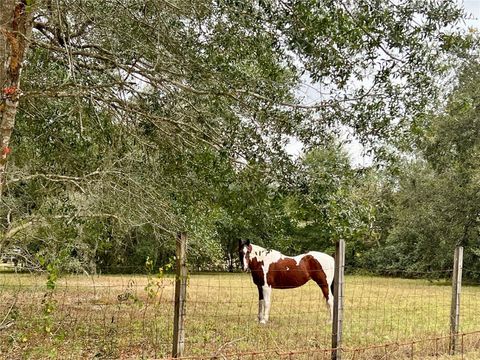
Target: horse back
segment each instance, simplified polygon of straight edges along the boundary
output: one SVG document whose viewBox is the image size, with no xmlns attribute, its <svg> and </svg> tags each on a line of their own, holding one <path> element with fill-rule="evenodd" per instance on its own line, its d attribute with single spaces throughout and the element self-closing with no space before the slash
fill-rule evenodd
<svg viewBox="0 0 480 360">
<path fill-rule="evenodd" d="M 331 256 L 327 254 L 321 252 L 311 251 L 306 254 L 306 255 L 310 255 L 317 260 L 320 265 L 322 269 L 326 274 L 329 278 L 330 276 L 333 278 L 335 263 L 334 258 Z"/>
</svg>

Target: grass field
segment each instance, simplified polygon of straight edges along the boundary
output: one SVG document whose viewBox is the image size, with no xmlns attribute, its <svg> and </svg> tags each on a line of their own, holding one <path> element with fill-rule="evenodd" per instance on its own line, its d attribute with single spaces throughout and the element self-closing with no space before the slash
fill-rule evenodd
<svg viewBox="0 0 480 360">
<path fill-rule="evenodd" d="M 45 276 L 25 274 L 0 273 L 0 359 L 25 359 L 160 358 L 169 356 L 171 349 L 173 318 L 173 277 L 156 278 L 144 276 L 66 276 L 57 280 L 55 291 L 47 290 Z M 285 358 L 312 359 L 329 358 L 331 353 L 322 350 L 330 347 L 331 332 L 326 306 L 317 286 L 312 282 L 300 288 L 273 291 L 270 321 L 265 327 L 256 323 L 257 291 L 248 274 L 200 274 L 190 276 L 188 281 L 185 355 L 206 358 L 229 358 L 229 354 L 246 353 L 245 357 L 234 357 L 252 359 L 252 352 L 265 353 L 254 358 L 279 358 L 286 352 Z M 367 359 L 444 358 L 448 347 L 448 339 L 439 338 L 448 335 L 451 289 L 449 283 L 362 276 L 347 276 L 345 289 L 344 358 Z M 480 330 L 480 286 L 464 286 L 462 290 L 461 331 L 467 333 Z M 464 359 L 480 358 L 480 332 L 459 338 L 459 342 L 467 351 Z M 308 353 L 295 353 L 309 349 Z"/>
</svg>

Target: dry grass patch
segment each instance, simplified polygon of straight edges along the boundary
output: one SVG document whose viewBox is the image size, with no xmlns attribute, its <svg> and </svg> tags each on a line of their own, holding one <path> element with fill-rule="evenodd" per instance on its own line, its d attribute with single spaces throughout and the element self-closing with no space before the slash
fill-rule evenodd
<svg viewBox="0 0 480 360">
<path fill-rule="evenodd" d="M 0 331 L 0 358 L 12 359 L 33 358 L 161 358 L 170 355 L 173 321 L 173 278 L 168 276 L 160 279 L 143 276 L 104 275 L 100 276 L 66 276 L 59 279 L 53 293 L 47 290 L 45 276 L 22 274 L 0 274 L 0 321 L 10 326 Z M 297 354 L 294 358 L 322 358 L 330 354 L 321 350 L 330 347 L 331 332 L 325 302 L 317 285 L 312 282 L 298 289 L 273 290 L 271 320 L 265 327 L 257 323 L 257 290 L 248 274 L 201 274 L 190 276 L 188 282 L 186 331 L 186 355 L 207 357 L 215 354 L 219 356 L 242 352 L 246 353 L 267 351 L 262 358 L 278 358 L 280 354 L 295 350 L 310 350 L 309 354 Z M 398 344 L 446 335 L 449 329 L 450 288 L 448 284 L 423 280 L 410 280 L 361 276 L 346 276 L 344 344 L 347 349 L 346 357 L 356 355 L 355 359 L 376 358 L 377 354 L 358 350 L 377 344 Z M 468 286 L 462 290 L 462 332 L 480 330 L 480 287 Z M 441 356 L 445 349 L 439 345 L 437 351 L 427 342 L 418 342 L 414 347 L 414 356 Z M 389 350 L 392 358 L 413 358 L 409 348 L 392 345 Z M 480 348 L 478 334 L 464 343 L 471 350 Z M 385 348 L 375 351 L 385 359 Z"/>
</svg>

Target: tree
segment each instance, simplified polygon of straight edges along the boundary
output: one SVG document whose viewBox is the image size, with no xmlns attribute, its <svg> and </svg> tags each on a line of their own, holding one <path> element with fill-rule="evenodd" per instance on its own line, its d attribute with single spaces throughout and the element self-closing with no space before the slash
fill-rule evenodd
<svg viewBox="0 0 480 360">
<path fill-rule="evenodd" d="M 223 160 L 234 170 L 238 162 L 262 169 L 273 180 L 287 179 L 292 163 L 285 153 L 285 144 L 292 135 L 311 147 L 320 144 L 342 125 L 351 126 L 363 141 L 387 140 L 411 126 L 415 115 L 425 110 L 438 89 L 436 85 L 446 57 L 453 57 L 469 45 L 461 35 L 450 29 L 463 17 L 455 2 L 411 2 L 393 5 L 387 0 L 371 3 L 367 1 L 278 2 L 194 1 L 67 1 L 36 0 L 10 3 L 27 9 L 20 13 L 33 19 L 33 30 L 22 83 L 17 131 L 13 133 L 8 177 L 2 171 L 3 246 L 23 235 L 34 235 L 37 230 L 58 229 L 53 238 L 64 238 L 63 229 L 79 227 L 68 233 L 73 245 L 85 229 L 94 229 L 98 239 L 133 241 L 139 237 L 139 227 L 159 242 L 178 230 L 196 222 L 191 219 L 208 202 L 209 191 L 194 192 L 194 185 L 207 183 L 192 160 L 205 156 Z M 304 74 L 328 93 L 314 104 L 306 104 L 296 95 Z M 193 197 L 181 196 L 184 176 L 194 178 L 186 192 Z M 15 11 L 2 12 L 7 18 L 4 23 L 15 24 Z M 27 144 L 26 139 L 39 139 L 32 134 L 44 136 L 42 141 Z M 214 175 L 213 161 L 209 163 L 208 174 Z M 29 40 L 27 27 L 20 41 Z M 9 132 L 15 124 L 9 120 Z"/>
<path fill-rule="evenodd" d="M 314 149 L 305 155 L 298 171 L 298 182 L 295 193 L 291 196 L 288 204 L 289 214 L 294 221 L 296 226 L 292 236 L 295 240 L 292 246 L 296 252 L 315 249 L 333 253 L 335 241 L 342 238 L 347 241 L 349 245 L 347 260 L 350 266 L 357 267 L 360 256 L 367 246 L 374 209 L 365 199 L 361 191 L 364 177 L 361 170 L 356 170 L 351 167 L 349 157 L 341 146 L 334 143 L 327 147 Z"/>
<path fill-rule="evenodd" d="M 371 253 L 378 270 L 405 274 L 405 272 L 446 276 L 442 271 L 449 271 L 453 265 L 453 251 L 456 245 L 465 246 L 464 267 L 467 277 L 478 277 L 479 251 L 480 210 L 479 206 L 480 196 L 479 176 L 480 132 L 478 75 L 480 67 L 477 61 L 472 61 L 463 68 L 455 90 L 450 94 L 448 103 L 444 112 L 424 118 L 425 130 L 417 144 L 420 151 L 415 159 L 401 166 L 402 171 L 392 197 L 392 225 L 382 246 Z"/>
<path fill-rule="evenodd" d="M 444 189 L 447 202 L 450 225 L 455 227 L 459 230 L 450 241 L 455 244 L 465 246 L 465 255 L 466 269 L 470 266 L 471 270 L 478 270 L 478 262 L 480 255 L 480 205 L 480 117 L 479 113 L 480 105 L 480 90 L 478 86 L 480 65 L 477 59 L 473 59 L 465 65 L 460 74 L 457 87 L 450 95 L 447 107 L 442 115 L 429 117 L 427 130 L 421 146 L 428 161 L 434 169 L 438 177 L 447 183 Z"/>
<path fill-rule="evenodd" d="M 459 33 L 447 29 L 462 19 L 462 13 L 453 2 L 410 2 L 393 6 L 389 1 L 348 3 L 341 1 L 307 2 L 297 1 L 265 3 L 220 1 L 164 2 L 87 1 L 79 3 L 46 0 L 36 2 L 33 52 L 43 60 L 37 62 L 35 72 L 43 79 L 41 88 L 35 82 L 25 93 L 26 100 L 36 96 L 79 97 L 108 110 L 131 125 L 146 121 L 155 133 L 171 143 L 193 144 L 198 140 L 217 148 L 228 149 L 233 156 L 266 159 L 269 153 L 280 153 L 287 136 L 297 136 L 308 145 L 324 138 L 330 127 L 340 124 L 351 126 L 363 140 L 385 139 L 410 126 L 414 115 L 423 110 L 434 97 L 435 83 L 445 66 L 444 59 L 469 45 Z M 329 95 L 313 105 L 302 104 L 294 93 L 305 70 Z M 114 22 L 109 15 L 114 12 L 118 15 Z"/>
<path fill-rule="evenodd" d="M 10 144 L 10 140 L 15 124 L 15 118 L 20 96 L 20 76 L 29 41 L 32 28 L 32 8 L 28 1 L 6 0 L 2 2 L 0 9 L 0 24 L 2 24 L 0 40 L 0 87 L 1 91 L 0 98 L 0 200 L 1 202 L 4 187 L 7 158 L 11 151 Z"/>
</svg>

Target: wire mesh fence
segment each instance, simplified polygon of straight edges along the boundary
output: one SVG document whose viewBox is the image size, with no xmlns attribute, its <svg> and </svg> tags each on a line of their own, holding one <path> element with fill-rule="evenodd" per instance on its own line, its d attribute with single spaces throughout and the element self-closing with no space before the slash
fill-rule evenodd
<svg viewBox="0 0 480 360">
<path fill-rule="evenodd" d="M 302 348 L 321 348 L 330 347 L 331 337 L 331 326 L 329 320 L 329 311 L 318 287 L 315 283 L 311 282 L 299 288 L 291 289 L 274 290 L 272 296 L 272 306 L 269 322 L 265 325 L 260 326 L 257 319 L 258 305 L 258 293 L 257 288 L 252 282 L 249 274 L 225 274 L 221 275 L 195 275 L 190 278 L 187 302 L 186 333 L 187 335 L 186 348 L 195 349 L 200 353 L 215 353 L 220 350 L 224 353 L 228 353 L 257 350 L 275 349 L 279 351 Z"/>
<path fill-rule="evenodd" d="M 171 356 L 173 332 L 174 275 L 73 275 L 63 276 L 56 280 L 54 289 L 48 289 L 46 275 L 1 272 L 0 277 L 0 359 L 34 358 L 121 358 L 167 358 Z M 257 324 L 258 292 L 248 273 L 203 273 L 189 275 L 187 281 L 185 336 L 185 357 L 193 359 L 331 359 L 331 331 L 330 315 L 319 287 L 312 281 L 298 288 L 273 290 L 270 320 L 266 325 Z M 345 275 L 345 287 L 342 359 L 399 359 L 448 358 L 450 340 L 451 272 L 417 274 L 421 277 L 436 278 L 440 280 L 412 279 L 358 275 Z M 480 283 L 467 283 L 462 286 L 460 314 L 460 332 L 458 336 L 458 352 L 466 358 L 480 356 Z M 467 278 L 474 278 L 467 268 L 463 270 Z"/>
<path fill-rule="evenodd" d="M 171 351 L 173 287 L 173 278 L 169 277 L 158 279 L 145 276 L 113 276 L 107 275 L 95 276 L 72 275 L 61 277 L 57 282 L 54 290 L 48 288 L 46 275 L 41 275 L 4 273 L 0 277 L 0 358 L 10 359 L 29 358 L 116 358 L 163 357 Z"/>
</svg>

